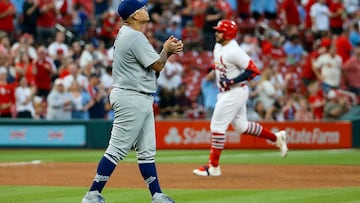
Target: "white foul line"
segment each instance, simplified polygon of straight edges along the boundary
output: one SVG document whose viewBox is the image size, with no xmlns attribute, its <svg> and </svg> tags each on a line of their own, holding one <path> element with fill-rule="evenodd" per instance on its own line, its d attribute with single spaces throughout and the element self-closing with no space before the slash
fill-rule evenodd
<svg viewBox="0 0 360 203">
<path fill-rule="evenodd" d="M 4 163 L 0 163 L 0 167 L 16 166 L 30 165 L 34 165 L 42 163 L 41 162 L 41 160 L 32 160 L 34 161 L 24 162 L 14 162 Z"/>
</svg>

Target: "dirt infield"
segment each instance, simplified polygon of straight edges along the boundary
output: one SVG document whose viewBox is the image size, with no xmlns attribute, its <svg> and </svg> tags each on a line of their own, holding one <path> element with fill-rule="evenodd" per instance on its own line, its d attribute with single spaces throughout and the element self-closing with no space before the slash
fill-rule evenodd
<svg viewBox="0 0 360 203">
<path fill-rule="evenodd" d="M 160 182 L 163 188 L 200 189 L 250 189 L 311 188 L 323 188 L 360 186 L 360 166 L 343 166 L 323 165 L 270 165 L 222 165 L 222 171 L 223 175 L 219 177 L 199 177 L 192 174 L 192 170 L 199 165 L 189 164 L 158 164 L 158 170 Z M 23 163 L 13 164 L 0 163 L 0 169 L 1 185 L 21 185 L 74 186 L 89 186 L 94 176 L 97 164 L 95 163 L 43 163 L 37 164 Z M 140 175 L 137 165 L 133 163 L 120 163 L 115 171 L 108 184 L 108 187 L 127 188 L 145 188 L 145 184 Z"/>
</svg>

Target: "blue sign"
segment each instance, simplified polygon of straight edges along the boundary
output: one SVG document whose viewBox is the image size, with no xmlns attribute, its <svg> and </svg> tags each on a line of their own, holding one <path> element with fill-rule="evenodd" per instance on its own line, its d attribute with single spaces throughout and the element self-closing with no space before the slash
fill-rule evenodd
<svg viewBox="0 0 360 203">
<path fill-rule="evenodd" d="M 10 125 L 8 126 L 0 126 L 0 146 L 42 146 L 46 147 L 57 146 L 84 146 L 86 141 L 86 132 L 85 125 L 21 125 Z"/>
</svg>

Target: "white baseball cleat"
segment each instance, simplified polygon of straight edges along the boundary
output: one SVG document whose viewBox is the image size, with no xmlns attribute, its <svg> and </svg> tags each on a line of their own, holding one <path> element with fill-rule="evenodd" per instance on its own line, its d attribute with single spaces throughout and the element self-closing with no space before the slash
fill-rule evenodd
<svg viewBox="0 0 360 203">
<path fill-rule="evenodd" d="M 283 131 L 280 131 L 276 133 L 275 132 L 276 139 L 277 137 L 275 144 L 280 150 L 281 154 L 281 157 L 285 158 L 287 155 L 288 148 L 287 145 L 287 135 L 286 131 L 282 130 Z"/>
<path fill-rule="evenodd" d="M 220 166 L 215 167 L 210 164 L 208 164 L 206 165 L 201 167 L 197 169 L 194 169 L 193 172 L 195 175 L 202 176 L 220 176 L 221 174 Z"/>
<path fill-rule="evenodd" d="M 83 198 L 81 202 L 82 203 L 105 203 L 105 200 L 101 194 L 97 191 L 91 191 L 87 192 L 85 196 Z"/>
<path fill-rule="evenodd" d="M 162 193 L 155 193 L 152 198 L 152 203 L 175 203 L 175 201 L 167 195 Z"/>
</svg>

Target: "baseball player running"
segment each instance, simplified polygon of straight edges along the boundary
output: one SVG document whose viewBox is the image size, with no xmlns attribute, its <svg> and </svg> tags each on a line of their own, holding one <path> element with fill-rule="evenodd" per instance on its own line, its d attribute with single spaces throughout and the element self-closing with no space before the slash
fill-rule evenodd
<svg viewBox="0 0 360 203">
<path fill-rule="evenodd" d="M 117 163 L 125 158 L 131 148 L 135 149 L 140 172 L 147 185 L 152 196 L 152 203 L 173 203 L 174 201 L 168 196 L 162 193 L 159 183 L 155 163 L 156 145 L 154 115 L 152 106 L 154 97 L 150 95 L 156 91 L 156 72 L 160 72 L 163 68 L 169 56 L 181 52 L 183 48 L 182 42 L 171 35 L 168 40 L 164 42 L 162 52 L 158 54 L 145 36 L 141 31 L 143 27 L 149 20 L 149 16 L 146 5 L 149 0 L 123 0 L 118 7 L 118 13 L 124 21 L 124 25 L 120 29 L 114 44 L 113 81 L 113 88 L 110 94 L 110 102 L 115 113 L 109 145 L 99 163 L 95 177 L 89 191 L 82 199 L 82 203 L 103 203 L 105 201 L 101 193 L 105 185 L 116 167 Z"/>
<path fill-rule="evenodd" d="M 213 51 L 214 55 L 215 70 L 210 73 L 215 75 L 220 91 L 218 95 L 213 115 L 211 119 L 210 129 L 212 134 L 211 146 L 208 164 L 192 171 L 195 175 L 204 176 L 220 176 L 221 172 L 219 164 L 219 160 L 226 141 L 225 133 L 230 123 L 233 125 L 234 129 L 240 132 L 259 137 L 271 140 L 280 150 L 282 157 L 286 157 L 288 149 L 286 141 L 287 136 L 285 131 L 281 131 L 274 134 L 260 124 L 255 122 L 251 122 L 247 120 L 246 111 L 246 105 L 249 94 L 249 90 L 246 82 L 250 80 L 260 73 L 254 62 L 250 58 L 239 46 L 235 39 L 238 31 L 238 28 L 235 22 L 230 20 L 220 20 L 215 28 L 216 44 Z"/>
</svg>

